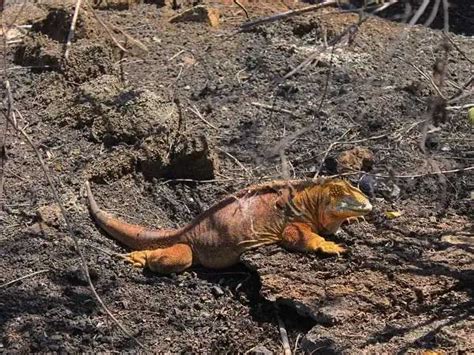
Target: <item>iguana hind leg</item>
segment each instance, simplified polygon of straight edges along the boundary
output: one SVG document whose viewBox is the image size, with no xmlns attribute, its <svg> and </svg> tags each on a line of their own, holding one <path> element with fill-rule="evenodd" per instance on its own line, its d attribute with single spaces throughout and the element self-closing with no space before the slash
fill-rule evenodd
<svg viewBox="0 0 474 355">
<path fill-rule="evenodd" d="M 282 244 L 286 249 L 309 252 L 319 251 L 330 254 L 338 254 L 346 252 L 346 249 L 333 242 L 325 240 L 325 239 L 312 231 L 310 226 L 304 223 L 292 223 L 287 225 L 282 234 Z"/>
<path fill-rule="evenodd" d="M 148 267 L 151 271 L 163 274 L 177 273 L 189 268 L 192 264 L 193 257 L 191 248 L 186 244 L 176 244 L 166 248 L 160 248 L 152 250 L 135 251 L 125 255 L 124 259 L 128 262 L 132 263 L 133 266 L 143 268 Z"/>
</svg>

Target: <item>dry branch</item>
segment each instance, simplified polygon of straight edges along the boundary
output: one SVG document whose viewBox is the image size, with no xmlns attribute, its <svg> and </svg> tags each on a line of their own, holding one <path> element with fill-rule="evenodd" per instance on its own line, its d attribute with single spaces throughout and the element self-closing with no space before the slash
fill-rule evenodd
<svg viewBox="0 0 474 355">
<path fill-rule="evenodd" d="M 0 9 L 0 17 L 3 34 L 3 46 L 4 52 L 3 59 L 4 81 L 3 79 L 7 99 L 6 116 L 4 127 L 5 127 L 3 135 L 1 139 L 0 152 L 0 209 L 3 209 L 3 195 L 5 178 L 5 174 L 7 155 L 6 145 L 7 143 L 7 134 L 9 125 L 9 121 L 12 119 L 13 105 L 13 98 L 10 85 L 8 73 L 8 66 L 6 57 L 7 55 L 7 33 L 10 27 L 6 25 L 3 16 L 3 2 Z"/>
<path fill-rule="evenodd" d="M 283 354 L 286 355 L 291 355 L 292 353 L 289 342 L 288 335 L 284 322 L 278 314 L 277 310 L 276 316 L 277 318 L 279 331 L 281 338 L 283 350 Z"/>
<path fill-rule="evenodd" d="M 251 102 L 251 105 L 262 108 L 267 109 L 274 112 L 284 113 L 289 115 L 295 118 L 299 118 L 299 116 L 292 112 L 292 111 L 280 108 L 275 107 L 270 105 L 263 104 L 258 102 Z"/>
<path fill-rule="evenodd" d="M 309 12 L 317 10 L 327 6 L 337 5 L 339 1 L 335 0 L 328 0 L 321 3 L 314 5 L 309 6 L 296 10 L 292 10 L 274 15 L 257 19 L 253 21 L 243 23 L 240 27 L 240 32 L 249 30 L 255 27 L 260 25 L 269 23 L 299 15 Z"/>
<path fill-rule="evenodd" d="M 438 12 L 441 0 L 435 0 L 432 10 L 429 16 L 423 25 L 427 27 L 431 25 L 435 18 Z"/>
<path fill-rule="evenodd" d="M 242 9 L 245 14 L 245 15 L 248 21 L 249 20 L 250 20 L 249 14 L 245 7 L 237 0 L 234 0 L 234 3 Z"/>
<path fill-rule="evenodd" d="M 437 94 L 432 96 L 429 103 L 429 107 L 428 116 L 422 129 L 422 134 L 419 143 L 419 149 L 426 155 L 426 143 L 428 132 L 428 128 L 431 123 L 437 123 L 440 121 L 444 121 L 446 114 L 446 110 L 447 98 L 442 94 L 441 90 L 444 86 L 447 73 L 450 46 L 446 37 L 443 40 L 441 45 L 442 53 L 441 57 L 436 60 L 433 69 L 433 73 L 431 83 L 435 87 Z"/>
<path fill-rule="evenodd" d="M 82 0 L 77 0 L 75 6 L 73 17 L 72 19 L 70 28 L 67 39 L 65 51 L 64 56 L 66 62 L 68 59 L 71 46 L 72 40 L 74 37 L 74 32 L 80 9 Z"/>
<path fill-rule="evenodd" d="M 449 35 L 447 32 L 443 33 L 443 34 L 454 48 L 472 65 L 474 65 L 474 61 L 465 54 L 454 41 Z"/>
<path fill-rule="evenodd" d="M 238 166 L 248 174 L 250 173 L 249 169 L 247 168 L 233 155 L 218 147 L 215 147 L 216 149 L 232 159 Z"/>
<path fill-rule="evenodd" d="M 0 288 L 4 288 L 11 285 L 15 283 L 31 277 L 35 276 L 39 274 L 45 273 L 49 271 L 48 269 L 43 269 L 23 276 L 10 281 L 0 285 Z"/>
<path fill-rule="evenodd" d="M 106 32 L 109 37 L 113 42 L 121 51 L 126 53 L 128 52 L 118 41 L 114 36 L 111 30 L 97 14 L 95 10 L 92 7 L 87 0 L 86 1 L 86 3 L 89 9 L 92 13 L 94 17 L 97 21 L 103 28 Z"/>
<path fill-rule="evenodd" d="M 425 12 L 427 7 L 430 2 L 430 0 L 423 0 L 423 2 L 415 14 L 412 18 L 409 23 L 409 26 L 412 26 L 417 23 L 419 19 L 423 14 Z"/>
<path fill-rule="evenodd" d="M 206 120 L 203 116 L 199 111 L 196 106 L 193 105 L 193 106 L 188 109 L 193 113 L 206 124 L 212 128 L 218 130 L 220 129 L 214 125 Z"/>
</svg>

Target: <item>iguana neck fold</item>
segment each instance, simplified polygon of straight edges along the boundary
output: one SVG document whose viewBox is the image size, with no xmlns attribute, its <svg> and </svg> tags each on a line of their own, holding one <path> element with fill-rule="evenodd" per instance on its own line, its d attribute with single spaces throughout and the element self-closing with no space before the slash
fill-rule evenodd
<svg viewBox="0 0 474 355">
<path fill-rule="evenodd" d="M 341 224 L 344 222 L 345 218 L 338 218 L 329 214 L 327 210 L 327 206 L 329 202 L 327 192 L 323 189 L 321 185 L 317 185 L 301 191 L 297 193 L 293 200 L 293 204 L 300 213 L 303 221 L 310 223 L 313 227 L 316 230 L 323 234 L 331 234 L 338 230 Z"/>
</svg>

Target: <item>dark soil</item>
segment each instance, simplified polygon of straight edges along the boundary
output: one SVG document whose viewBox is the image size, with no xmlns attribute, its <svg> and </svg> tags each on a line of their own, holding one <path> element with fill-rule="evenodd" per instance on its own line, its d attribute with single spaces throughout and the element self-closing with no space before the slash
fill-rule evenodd
<svg viewBox="0 0 474 355">
<path fill-rule="evenodd" d="M 474 271 L 473 241 L 474 181 L 472 170 L 439 174 L 431 173 L 472 167 L 474 134 L 463 105 L 472 103 L 473 93 L 454 103 L 429 125 L 424 154 L 419 146 L 425 121 L 431 119 L 435 90 L 416 68 L 431 76 L 435 62 L 444 56 L 443 34 L 420 26 L 405 31 L 404 25 L 373 18 L 361 25 L 351 42 L 346 39 L 285 81 L 280 79 L 321 47 L 325 35 L 329 41 L 358 20 L 355 15 L 339 14 L 330 9 L 277 22 L 226 38 L 244 18 L 242 10 L 232 5 L 219 5 L 222 25 L 215 30 L 200 22 L 168 24 L 167 18 L 177 12 L 151 4 L 134 4 L 130 1 L 98 2 L 96 12 L 129 52 L 122 54 L 90 12 L 83 11 L 67 64 L 61 56 L 72 9 L 39 5 L 18 19 L 34 26 L 22 41 L 11 45 L 6 56 L 18 123 L 34 141 L 52 175 L 84 251 L 98 294 L 123 325 L 151 351 L 191 352 L 282 352 L 279 320 L 285 324 L 292 349 L 312 353 L 420 353 L 427 350 L 465 355 L 474 349 L 473 297 Z M 83 195 L 84 182 L 91 179 L 99 204 L 128 221 L 156 227 L 174 227 L 185 223 L 224 196 L 256 182 L 275 179 L 312 177 L 322 167 L 321 176 L 348 171 L 339 153 L 357 147 L 370 149 L 374 158 L 358 165 L 374 175 L 353 174 L 348 176 L 369 194 L 376 209 L 360 224 L 348 224 L 332 239 L 348 246 L 349 254 L 337 257 L 291 253 L 273 245 L 243 255 L 242 264 L 226 270 L 193 269 L 178 275 L 162 276 L 132 268 L 108 254 L 127 250 L 101 232 L 88 215 Z M 139 351 L 136 343 L 124 335 L 97 304 L 85 281 L 74 246 L 33 150 L 10 128 L 1 123 L 1 140 L 6 131 L 6 154 L 0 226 L 0 352 L 57 352 Z M 474 38 L 450 34 L 457 48 L 451 47 L 442 93 L 449 98 L 473 75 Z M 245 2 L 252 16 L 282 10 L 281 2 Z M 402 212 L 392 220 L 388 212 Z M 349 143 L 330 146 L 335 140 Z"/>
</svg>

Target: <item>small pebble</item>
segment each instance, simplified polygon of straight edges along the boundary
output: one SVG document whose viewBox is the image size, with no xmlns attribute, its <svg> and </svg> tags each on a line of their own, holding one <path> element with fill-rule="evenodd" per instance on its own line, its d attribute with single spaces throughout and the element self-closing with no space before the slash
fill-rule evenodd
<svg viewBox="0 0 474 355">
<path fill-rule="evenodd" d="M 224 292 L 221 287 L 217 286 L 213 286 L 211 289 L 215 297 L 219 297 L 224 295 Z"/>
</svg>

